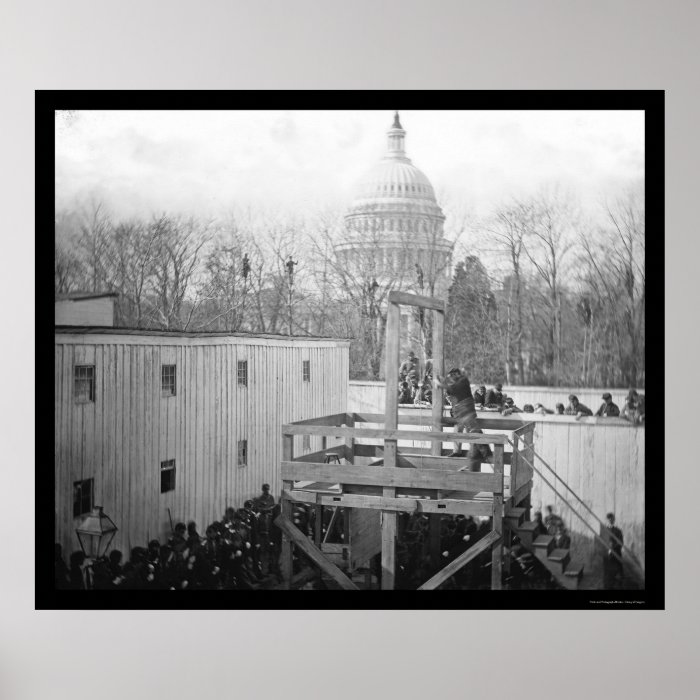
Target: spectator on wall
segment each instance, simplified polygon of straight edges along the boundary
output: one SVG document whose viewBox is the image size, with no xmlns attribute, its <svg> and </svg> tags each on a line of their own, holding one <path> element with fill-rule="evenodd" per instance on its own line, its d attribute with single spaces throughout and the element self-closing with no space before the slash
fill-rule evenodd
<svg viewBox="0 0 700 700">
<path fill-rule="evenodd" d="M 619 407 L 612 401 L 612 397 L 610 393 L 606 392 L 602 395 L 603 403 L 594 415 L 597 417 L 618 417 L 620 413 Z"/>
</svg>

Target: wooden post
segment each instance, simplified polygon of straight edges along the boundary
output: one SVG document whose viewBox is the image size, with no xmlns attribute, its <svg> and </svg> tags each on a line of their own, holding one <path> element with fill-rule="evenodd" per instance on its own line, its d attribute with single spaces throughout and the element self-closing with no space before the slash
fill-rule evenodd
<svg viewBox="0 0 700 700">
<path fill-rule="evenodd" d="M 501 493 L 493 493 L 493 500 L 494 507 L 493 514 L 493 532 L 499 536 L 499 542 L 492 549 L 492 577 L 491 586 L 492 590 L 501 590 L 502 586 L 502 554 L 503 546 L 502 542 L 503 526 L 502 522 L 503 514 L 503 489 L 501 486 Z M 499 474 L 503 479 L 504 467 L 504 444 L 494 444 L 494 474 Z"/>
<path fill-rule="evenodd" d="M 390 301 L 387 318 L 385 361 L 386 392 L 385 401 L 385 430 L 395 430 L 398 425 L 398 385 L 399 363 L 400 309 L 398 304 Z M 393 590 L 395 579 L 395 548 L 397 524 L 397 513 L 383 512 L 381 520 L 382 526 L 382 567 L 381 586 L 382 590 Z M 384 467 L 395 468 L 397 463 L 397 439 L 384 439 Z M 397 489 L 385 487 L 382 494 L 386 497 L 394 497 Z"/>
<path fill-rule="evenodd" d="M 443 343 L 444 333 L 444 314 L 436 309 L 433 313 L 432 345 L 433 377 L 444 374 L 444 347 Z M 430 550 L 434 566 L 442 561 L 440 549 L 440 528 L 442 515 L 436 514 L 430 516 Z M 432 417 L 432 430 L 442 432 L 442 423 L 444 399 L 444 388 L 433 386 Z M 431 444 L 431 456 L 441 456 L 442 450 L 442 443 L 434 440 Z M 438 491 L 437 498 L 441 498 L 444 494 Z"/>
<path fill-rule="evenodd" d="M 532 423 L 530 429 L 525 434 L 524 439 L 526 446 L 526 456 L 532 465 L 535 463 L 534 436 L 535 423 Z M 523 503 L 527 509 L 526 514 L 526 519 L 531 520 L 531 489 Z M 529 468 L 530 480 L 531 481 L 533 473 L 532 468 Z"/>
<path fill-rule="evenodd" d="M 355 440 L 352 436 L 345 439 L 345 445 L 347 449 L 346 459 L 350 464 L 354 464 L 354 458 Z M 354 418 L 350 418 L 346 424 L 347 427 L 351 428 L 355 428 L 355 423 Z"/>
<path fill-rule="evenodd" d="M 283 533 L 282 543 L 281 560 L 280 565 L 285 589 L 290 589 L 292 580 L 293 570 L 293 544 L 291 539 L 287 535 Z M 293 435 L 284 434 L 283 437 L 283 461 L 289 461 L 293 460 Z M 282 515 L 290 521 L 292 520 L 293 503 L 288 499 L 282 498 L 281 511 Z M 293 490 L 293 481 L 283 481 L 283 489 L 288 490 Z"/>
</svg>

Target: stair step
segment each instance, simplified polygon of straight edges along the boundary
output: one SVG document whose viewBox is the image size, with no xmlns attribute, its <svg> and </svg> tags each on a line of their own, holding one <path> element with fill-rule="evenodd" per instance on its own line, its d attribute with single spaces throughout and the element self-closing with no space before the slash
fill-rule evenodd
<svg viewBox="0 0 700 700">
<path fill-rule="evenodd" d="M 536 531 L 538 527 L 537 523 L 534 521 L 526 521 L 519 525 L 518 529 L 524 531 L 531 532 L 531 533 Z"/>
<path fill-rule="evenodd" d="M 582 564 L 574 563 L 569 563 L 568 567 L 564 573 L 565 576 L 572 578 L 580 579 L 583 575 L 584 567 Z"/>
<path fill-rule="evenodd" d="M 516 507 L 511 507 L 506 510 L 505 517 L 508 520 L 513 524 L 519 527 L 523 522 L 526 512 L 526 508 Z"/>
<path fill-rule="evenodd" d="M 570 559 L 569 549 L 554 549 L 548 556 L 548 560 L 555 564 L 558 564 L 562 573 L 565 569 L 569 563 Z"/>
<path fill-rule="evenodd" d="M 535 539 L 533 543 L 533 547 L 537 550 L 544 550 L 547 556 L 550 554 L 554 547 L 554 537 L 550 536 L 540 535 Z"/>
</svg>

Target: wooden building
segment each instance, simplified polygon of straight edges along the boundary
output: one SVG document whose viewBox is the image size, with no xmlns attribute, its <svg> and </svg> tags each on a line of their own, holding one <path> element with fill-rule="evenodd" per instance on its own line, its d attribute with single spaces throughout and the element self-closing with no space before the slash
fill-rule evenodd
<svg viewBox="0 0 700 700">
<path fill-rule="evenodd" d="M 57 296 L 55 300 L 55 326 L 93 326 L 110 327 L 115 325 L 115 304 L 118 297 L 118 293 L 71 293 Z"/>
<path fill-rule="evenodd" d="M 170 533 L 170 513 L 174 522 L 194 520 L 202 532 L 209 522 L 221 518 L 227 506 L 241 507 L 244 501 L 259 494 L 262 482 L 271 483 L 273 495 L 280 493 L 281 425 L 315 416 L 345 412 L 347 405 L 349 341 L 321 338 L 215 333 L 195 333 L 98 328 L 55 327 L 55 537 L 67 553 L 79 547 L 75 531 L 83 514 L 100 504 L 119 528 L 113 547 L 126 551 L 131 547 L 145 544 L 149 538 L 166 538 Z M 321 437 L 299 435 L 293 447 L 298 455 L 321 449 Z"/>
</svg>

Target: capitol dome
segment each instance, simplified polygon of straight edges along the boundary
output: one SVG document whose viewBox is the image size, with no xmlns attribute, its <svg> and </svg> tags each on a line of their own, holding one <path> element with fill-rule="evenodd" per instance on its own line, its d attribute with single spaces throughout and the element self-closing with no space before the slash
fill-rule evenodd
<svg viewBox="0 0 700 700">
<path fill-rule="evenodd" d="M 355 195 L 345 217 L 346 225 L 350 231 L 403 231 L 416 234 L 435 233 L 437 228 L 441 236 L 444 216 L 436 200 L 434 189 L 426 176 L 406 155 L 404 147 L 406 133 L 401 126 L 397 112 L 392 128 L 388 132 L 388 143 L 386 155 L 361 179 L 355 189 Z"/>
</svg>

